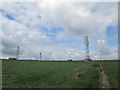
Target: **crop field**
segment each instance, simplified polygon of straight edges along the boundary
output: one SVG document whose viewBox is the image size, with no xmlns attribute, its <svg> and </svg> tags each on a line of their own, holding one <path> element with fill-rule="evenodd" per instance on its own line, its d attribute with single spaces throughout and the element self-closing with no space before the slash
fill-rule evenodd
<svg viewBox="0 0 120 90">
<path fill-rule="evenodd" d="M 100 87 L 100 83 L 99 79 L 100 75 L 98 70 L 93 66 L 93 63 L 77 62 L 50 62 L 44 61 L 46 62 L 38 61 L 24 61 L 2 60 L 2 71 L 3 69 L 2 78 L 2 82 L 3 88 L 98 88 Z M 111 63 L 105 62 L 96 62 L 102 64 L 106 71 L 109 76 L 110 79 L 113 84 L 114 88 L 117 88 L 118 82 L 117 83 L 118 77 L 118 71 L 116 70 L 117 68 L 117 63 L 115 63 L 109 62 Z M 76 78 L 76 75 L 80 72 L 84 72 L 85 73 L 78 78 Z M 110 69 L 112 70 L 109 70 Z"/>
</svg>

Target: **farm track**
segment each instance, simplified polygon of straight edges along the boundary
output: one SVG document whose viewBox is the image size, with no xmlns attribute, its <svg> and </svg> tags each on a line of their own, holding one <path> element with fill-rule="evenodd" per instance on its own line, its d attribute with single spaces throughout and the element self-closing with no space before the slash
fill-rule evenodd
<svg viewBox="0 0 120 90">
<path fill-rule="evenodd" d="M 97 64 L 96 66 L 99 71 L 100 77 L 99 81 L 100 79 L 100 88 L 113 88 L 111 83 L 110 82 L 108 78 L 108 76 L 105 71 L 102 65 L 101 64 Z"/>
</svg>

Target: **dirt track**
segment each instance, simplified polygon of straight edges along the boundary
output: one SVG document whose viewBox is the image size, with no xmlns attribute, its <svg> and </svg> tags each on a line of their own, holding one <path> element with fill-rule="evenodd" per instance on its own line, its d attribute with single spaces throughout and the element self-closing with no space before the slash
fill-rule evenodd
<svg viewBox="0 0 120 90">
<path fill-rule="evenodd" d="M 96 66 L 99 71 L 100 77 L 100 84 L 101 82 L 100 88 L 112 88 L 112 84 L 111 84 L 105 71 L 102 65 L 100 64 L 94 64 L 95 68 Z"/>
</svg>

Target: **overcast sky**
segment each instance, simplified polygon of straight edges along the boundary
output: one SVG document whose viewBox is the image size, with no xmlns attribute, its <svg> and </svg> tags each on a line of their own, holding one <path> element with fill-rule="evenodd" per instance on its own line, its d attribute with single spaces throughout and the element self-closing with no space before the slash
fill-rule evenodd
<svg viewBox="0 0 120 90">
<path fill-rule="evenodd" d="M 2 51 L 2 55 L 0 57 L 1 58 L 16 57 L 16 52 L 18 45 L 20 48 L 20 59 L 39 59 L 39 55 L 40 51 L 42 54 L 42 58 L 45 59 L 51 59 L 58 60 L 69 59 L 70 47 L 70 29 L 71 31 L 71 53 L 72 59 L 76 60 L 80 60 L 85 58 L 85 54 L 84 35 L 88 35 L 90 43 L 90 57 L 93 59 L 99 59 L 100 57 L 100 52 L 102 55 L 102 59 L 117 59 L 118 57 L 118 3 L 116 2 L 63 2 L 47 1 L 43 0 L 45 1 L 37 2 L 4 2 L 0 8 L 0 17 L 2 20 L 0 28 L 2 28 L 2 32 L 0 32 L 2 35 L 2 42 L 0 46 L 0 50 Z"/>
</svg>

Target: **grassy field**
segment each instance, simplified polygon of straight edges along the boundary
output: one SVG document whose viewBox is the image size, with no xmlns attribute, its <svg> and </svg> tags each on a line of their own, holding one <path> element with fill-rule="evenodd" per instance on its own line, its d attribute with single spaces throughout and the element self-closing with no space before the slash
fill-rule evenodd
<svg viewBox="0 0 120 90">
<path fill-rule="evenodd" d="M 4 88 L 98 88 L 100 87 L 99 76 L 100 78 L 98 71 L 95 67 L 93 67 L 92 63 L 78 62 L 49 62 L 31 61 L 24 61 L 2 60 L 2 68 L 3 72 L 2 75 L 3 83 L 2 81 L 3 87 Z M 118 86 L 118 62 L 97 62 L 95 63 L 102 64 L 108 76 L 109 80 L 112 84 L 114 88 L 117 88 Z M 79 72 L 85 72 L 85 74 L 79 78 L 77 79 L 75 79 L 75 75 Z"/>
<path fill-rule="evenodd" d="M 106 72 L 108 76 L 109 80 L 112 84 L 114 88 L 118 88 L 118 62 L 108 62 L 110 63 L 106 62 L 100 62 L 100 65 L 101 63 Z"/>
<path fill-rule="evenodd" d="M 97 70 L 92 66 L 92 63 L 78 62 L 48 62 L 30 61 L 10 61 L 4 60 L 2 61 L 3 77 L 3 88 L 99 88 L 100 83 L 99 82 L 99 74 Z M 85 74 L 79 78 L 77 79 L 75 79 L 75 74 L 76 76 L 77 72 L 85 72 Z"/>
</svg>

